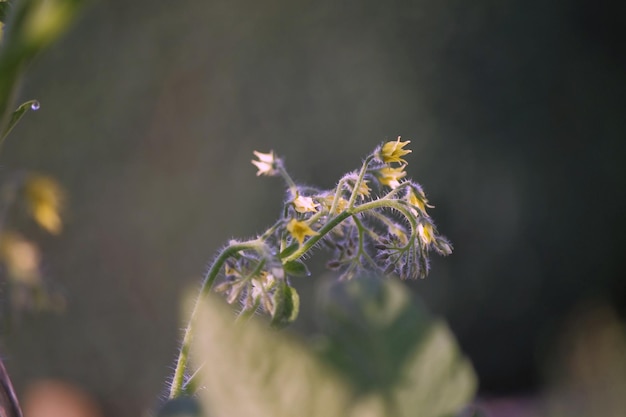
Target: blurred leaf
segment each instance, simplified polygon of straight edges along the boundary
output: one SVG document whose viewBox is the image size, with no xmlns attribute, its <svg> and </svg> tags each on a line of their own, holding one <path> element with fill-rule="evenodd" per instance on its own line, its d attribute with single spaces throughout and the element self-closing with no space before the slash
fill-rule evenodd
<svg viewBox="0 0 626 417">
<path fill-rule="evenodd" d="M 30 100 L 20 105 L 13 113 L 4 131 L 0 136 L 0 144 L 1 144 L 14 127 L 21 119 L 28 110 L 37 110 L 40 106 L 38 100 Z"/>
<path fill-rule="evenodd" d="M 400 283 L 367 278 L 337 283 L 327 288 L 322 310 L 329 341 L 322 355 L 282 333 L 277 333 L 256 320 L 234 325 L 232 315 L 221 300 L 211 296 L 201 307 L 192 356 L 197 365 L 204 365 L 200 371 L 202 383 L 206 388 L 198 393 L 205 408 L 216 415 L 241 416 L 351 416 L 382 417 L 399 416 L 440 417 L 452 415 L 471 400 L 475 392 L 476 380 L 471 366 L 459 353 L 453 337 L 444 324 L 430 319 L 423 309 L 413 304 L 407 291 Z"/>
<path fill-rule="evenodd" d="M 204 409 L 217 416 L 242 417 L 320 416 L 331 417 L 346 417 L 350 402 L 350 389 L 329 367 L 321 363 L 306 347 L 283 334 L 270 329 L 260 321 L 254 320 L 234 325 L 231 312 L 222 300 L 211 295 L 201 306 L 192 351 L 192 358 L 197 365 L 205 364 L 200 371 L 205 388 L 198 393 Z"/>
<path fill-rule="evenodd" d="M 322 325 L 329 340 L 323 352 L 324 357 L 347 377 L 361 394 L 382 393 L 394 415 L 430 417 L 446 416 L 457 412 L 473 398 L 476 388 L 476 377 L 470 364 L 460 353 L 452 334 L 442 321 L 432 319 L 421 305 L 415 302 L 405 287 L 397 281 L 380 279 L 373 277 L 360 277 L 349 281 L 335 283 L 326 287 L 321 294 Z"/>
<path fill-rule="evenodd" d="M 8 1 L 4 0 L 0 0 L 0 28 L 2 27 L 2 23 L 5 23 L 10 9 L 10 4 Z M 2 35 L 0 33 L 0 40 Z"/>
<path fill-rule="evenodd" d="M 20 80 L 25 68 L 40 51 L 44 49 L 57 39 L 69 26 L 84 0 L 23 0 L 9 7 L 2 1 L 2 11 L 5 24 L 2 33 L 2 42 L 0 46 L 0 132 L 3 138 L 10 130 L 11 112 Z"/>
</svg>

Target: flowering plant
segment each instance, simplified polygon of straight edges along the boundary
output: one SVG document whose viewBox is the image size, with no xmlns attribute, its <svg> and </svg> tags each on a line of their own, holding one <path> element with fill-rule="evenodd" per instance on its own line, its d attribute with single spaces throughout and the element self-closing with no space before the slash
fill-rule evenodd
<svg viewBox="0 0 626 417">
<path fill-rule="evenodd" d="M 219 253 L 206 273 L 198 301 L 202 299 L 214 288 L 216 292 L 224 294 L 228 303 L 240 302 L 240 317 L 247 317 L 258 311 L 270 314 L 272 325 L 281 327 L 291 323 L 298 316 L 299 298 L 289 279 L 293 277 L 310 274 L 304 261 L 317 246 L 325 246 L 333 252 L 327 267 L 340 273 L 340 280 L 348 280 L 362 273 L 394 274 L 403 279 L 425 278 L 429 271 L 429 254 L 433 251 L 442 255 L 449 255 L 453 251 L 450 242 L 439 234 L 427 210 L 430 206 L 422 188 L 418 183 L 405 178 L 407 162 L 403 158 L 412 151 L 405 147 L 411 142 L 395 140 L 380 145 L 364 160 L 360 169 L 344 175 L 333 189 L 327 190 L 296 184 L 286 170 L 284 161 L 272 151 L 268 153 L 255 152 L 256 159 L 251 162 L 258 168 L 257 175 L 283 177 L 288 189 L 280 218 L 261 235 L 246 241 L 232 240 Z M 198 302 L 185 332 L 170 391 L 170 398 L 177 397 L 186 391 L 185 375 Z"/>
</svg>

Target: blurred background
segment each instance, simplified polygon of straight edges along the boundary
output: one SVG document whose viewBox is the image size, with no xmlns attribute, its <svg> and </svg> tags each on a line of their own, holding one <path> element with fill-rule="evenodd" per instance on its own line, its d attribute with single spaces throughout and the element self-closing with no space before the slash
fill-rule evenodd
<svg viewBox="0 0 626 417">
<path fill-rule="evenodd" d="M 284 186 L 276 178 L 256 178 L 251 151 L 277 151 L 296 180 L 329 188 L 383 140 L 411 139 L 408 174 L 422 184 L 435 208 L 431 212 L 440 229 L 456 246 L 452 257 L 435 259 L 431 275 L 425 280 L 408 283 L 434 312 L 446 318 L 478 371 L 482 398 L 491 405 L 493 415 L 522 415 L 518 408 L 530 409 L 560 380 L 589 381 L 589 373 L 624 365 L 623 320 L 626 309 L 625 269 L 626 153 L 626 52 L 622 42 L 626 6 L 622 2 L 558 1 L 294 1 L 92 1 L 65 37 L 40 56 L 27 74 L 20 97 L 40 100 L 41 110 L 27 115 L 5 144 L 0 162 L 0 174 L 29 169 L 55 177 L 69 193 L 65 229 L 60 236 L 40 238 L 45 285 L 64 296 L 65 311 L 23 314 L 1 333 L 2 356 L 20 395 L 28 399 L 47 386 L 85 396 L 95 415 L 140 416 L 160 402 L 173 366 L 182 326 L 181 299 L 186 292 L 197 289 L 206 264 L 230 237 L 248 237 L 264 230 L 279 214 Z M 305 333 L 314 329 L 310 298 L 313 278 L 295 282 L 303 297 L 302 317 L 294 329 Z M 614 361 L 587 368 L 609 352 Z M 507 399 L 522 397 L 523 405 L 510 405 Z M 313 267 L 314 277 L 323 274 L 322 266 Z"/>
</svg>

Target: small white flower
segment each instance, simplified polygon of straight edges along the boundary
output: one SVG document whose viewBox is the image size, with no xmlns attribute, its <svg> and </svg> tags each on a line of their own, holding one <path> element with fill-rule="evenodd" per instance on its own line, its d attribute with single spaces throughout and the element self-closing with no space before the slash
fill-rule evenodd
<svg viewBox="0 0 626 417">
<path fill-rule="evenodd" d="M 264 175 L 269 176 L 273 176 L 277 174 L 275 167 L 277 159 L 273 151 L 271 151 L 268 153 L 262 153 L 254 150 L 254 155 L 259 159 L 250 161 L 258 168 L 257 176 Z"/>
</svg>

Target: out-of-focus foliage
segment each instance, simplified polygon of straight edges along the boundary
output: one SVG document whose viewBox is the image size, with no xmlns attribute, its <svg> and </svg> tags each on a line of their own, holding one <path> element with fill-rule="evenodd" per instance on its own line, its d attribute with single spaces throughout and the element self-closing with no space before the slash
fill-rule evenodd
<svg viewBox="0 0 626 417">
<path fill-rule="evenodd" d="M 45 175 L 29 173 L 4 178 L 0 185 L 0 277 L 4 292 L 0 300 L 0 315 L 5 322 L 12 316 L 18 317 L 20 312 L 36 310 L 63 310 L 63 300 L 60 295 L 46 288 L 42 275 L 40 250 L 35 239 L 36 233 L 30 230 L 29 223 L 34 223 L 49 234 L 58 234 L 62 227 L 61 215 L 65 198 L 65 191 L 55 180 Z"/>
<path fill-rule="evenodd" d="M 35 102 L 27 102 L 14 111 L 13 106 L 21 78 L 26 67 L 38 53 L 57 39 L 70 24 L 83 0 L 23 0 L 7 1 L 3 0 L 0 4 L 0 17 L 2 34 L 0 40 L 0 145 L 18 120 L 19 120 L 28 107 L 39 108 Z"/>
<path fill-rule="evenodd" d="M 0 180 L 0 278 L 6 281 L 8 297 L 4 294 L 0 302 L 2 317 L 16 311 L 47 308 L 57 308 L 62 305 L 59 297 L 46 291 L 41 278 L 39 249 L 35 242 L 18 231 L 21 211 L 26 212 L 41 228 L 52 234 L 59 234 L 62 227 L 61 212 L 64 202 L 64 189 L 53 179 L 44 175 L 19 173 L 11 175 L 3 171 Z M 39 52 L 56 40 L 68 26 L 82 0 L 32 0 L 10 1 L 1 0 L 0 8 L 0 152 L 5 139 L 28 110 L 37 110 L 40 105 L 36 100 L 30 100 L 13 109 L 22 77 L 27 66 Z"/>
<path fill-rule="evenodd" d="M 270 329 L 255 319 L 234 326 L 232 313 L 215 296 L 206 300 L 201 307 L 192 358 L 198 369 L 198 385 L 204 387 L 198 393 L 205 409 L 211 416 L 322 416 L 335 417 L 350 416 L 385 417 L 402 416 L 439 417 L 453 415 L 472 399 L 476 388 L 476 380 L 472 367 L 459 352 L 453 337 L 443 322 L 431 318 L 412 298 L 403 285 L 394 281 L 362 276 L 352 280 L 334 283 L 321 292 L 320 316 L 327 330 L 319 343 L 306 343 Z"/>
</svg>

